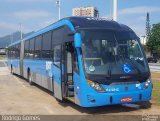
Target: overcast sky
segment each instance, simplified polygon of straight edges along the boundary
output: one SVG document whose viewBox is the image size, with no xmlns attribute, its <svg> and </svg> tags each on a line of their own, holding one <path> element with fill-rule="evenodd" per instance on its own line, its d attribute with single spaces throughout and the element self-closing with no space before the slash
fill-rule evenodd
<svg viewBox="0 0 160 121">
<path fill-rule="evenodd" d="M 56 6 L 56 0 L 0 0 L 0 37 L 10 34 L 20 29 L 19 24 L 20 23 L 22 23 L 24 33 L 34 31 L 36 31 L 58 20 L 58 10 Z M 118 22 L 125 24 L 129 26 L 136 32 L 138 36 L 145 35 L 145 31 L 146 13 L 149 12 L 150 16 L 151 24 L 154 24 L 160 22 L 160 0 L 118 0 Z M 98 8 L 101 17 L 110 17 L 111 9 L 111 1 L 113 0 L 61 0 L 62 6 L 61 11 L 61 16 L 63 17 L 67 17 L 72 15 L 72 8 L 76 7 L 85 6 L 93 6 Z"/>
</svg>

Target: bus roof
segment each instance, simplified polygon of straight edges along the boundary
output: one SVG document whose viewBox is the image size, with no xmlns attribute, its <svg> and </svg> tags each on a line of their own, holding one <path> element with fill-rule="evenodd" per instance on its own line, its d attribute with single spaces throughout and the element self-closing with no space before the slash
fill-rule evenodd
<svg viewBox="0 0 160 121">
<path fill-rule="evenodd" d="M 109 29 L 119 30 L 123 30 L 132 31 L 132 28 L 131 30 L 128 26 L 121 24 L 120 24 L 112 20 L 108 20 L 104 18 L 87 17 L 73 17 L 75 16 L 71 17 L 64 18 L 40 30 L 25 38 L 22 40 L 25 41 L 31 39 L 39 35 L 47 32 L 51 30 L 55 29 L 64 25 L 67 25 L 72 31 L 76 31 L 76 29 L 91 28 Z M 20 40 L 16 42 L 11 44 L 12 45 L 8 45 L 10 46 L 20 43 Z"/>
<path fill-rule="evenodd" d="M 118 23 L 112 20 L 108 20 L 104 18 L 87 17 L 69 17 L 64 19 L 70 20 L 73 25 L 75 29 L 91 28 L 95 28 L 106 29 L 126 30 L 130 31 L 131 29 L 125 25 L 121 24 Z"/>
</svg>

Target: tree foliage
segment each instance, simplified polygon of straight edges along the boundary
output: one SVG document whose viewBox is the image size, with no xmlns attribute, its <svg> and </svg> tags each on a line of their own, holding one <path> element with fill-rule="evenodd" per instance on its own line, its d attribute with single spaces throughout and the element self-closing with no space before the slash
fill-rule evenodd
<svg viewBox="0 0 160 121">
<path fill-rule="evenodd" d="M 160 23 L 157 24 L 154 24 L 152 28 L 151 33 L 149 37 L 149 39 L 147 43 L 147 47 L 149 51 L 154 52 L 152 51 L 156 51 L 160 58 Z"/>
</svg>

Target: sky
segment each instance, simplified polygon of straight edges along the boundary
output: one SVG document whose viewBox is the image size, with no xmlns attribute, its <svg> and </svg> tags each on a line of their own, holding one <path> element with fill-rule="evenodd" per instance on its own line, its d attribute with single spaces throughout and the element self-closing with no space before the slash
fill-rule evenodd
<svg viewBox="0 0 160 121">
<path fill-rule="evenodd" d="M 20 22 L 22 25 L 22 29 L 24 33 L 27 33 L 32 31 L 36 31 L 45 27 L 57 21 L 58 19 L 58 9 L 56 5 L 56 0 L 0 0 L 0 37 L 7 35 L 20 30 Z M 145 35 L 145 31 L 146 15 L 148 11 L 150 14 L 150 22 L 151 24 L 155 24 L 160 22 L 160 0 L 118 0 L 118 22 L 124 24 L 128 25 L 130 27 L 135 31 L 138 36 L 142 36 Z M 105 17 L 110 18 L 111 16 L 112 8 L 111 10 L 112 0 L 61 0 L 61 16 L 62 18 L 70 16 L 72 16 L 72 8 L 84 6 L 92 6 L 96 7 L 99 11 L 100 15 L 100 17 Z"/>
</svg>

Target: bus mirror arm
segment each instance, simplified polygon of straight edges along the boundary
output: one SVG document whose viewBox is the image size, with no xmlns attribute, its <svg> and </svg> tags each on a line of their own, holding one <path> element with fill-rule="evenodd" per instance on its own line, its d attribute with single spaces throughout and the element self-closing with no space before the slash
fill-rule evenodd
<svg viewBox="0 0 160 121">
<path fill-rule="evenodd" d="M 74 38 L 74 44 L 76 48 L 81 48 L 82 41 L 81 38 L 81 34 L 79 33 L 75 33 Z"/>
<path fill-rule="evenodd" d="M 73 31 L 69 31 L 68 34 L 68 36 L 74 36 L 75 34 L 75 32 Z"/>
</svg>

